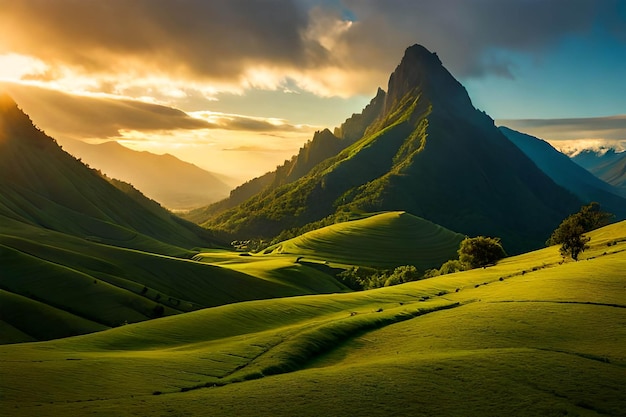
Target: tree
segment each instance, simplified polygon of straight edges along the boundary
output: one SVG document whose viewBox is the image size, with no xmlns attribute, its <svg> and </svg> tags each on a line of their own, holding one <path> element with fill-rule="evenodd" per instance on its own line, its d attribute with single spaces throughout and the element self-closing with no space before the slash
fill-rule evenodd
<svg viewBox="0 0 626 417">
<path fill-rule="evenodd" d="M 418 280 L 422 277 L 419 273 L 415 266 L 411 265 L 403 265 L 395 268 L 392 274 L 385 279 L 384 286 L 390 286 L 399 284 Z"/>
<path fill-rule="evenodd" d="M 495 238 L 480 236 L 472 238 L 466 237 L 461 243 L 458 251 L 460 263 L 467 265 L 468 269 L 483 267 L 494 263 L 498 260 L 507 256 L 500 242 L 500 238 Z"/>
<path fill-rule="evenodd" d="M 452 259 L 454 260 L 449 260 L 447 261 L 443 264 L 442 265 L 439 270 L 439 275 L 443 275 L 450 274 L 458 272 L 463 271 L 465 270 L 465 266 L 460 260 Z"/>
<path fill-rule="evenodd" d="M 602 211 L 599 203 L 595 202 L 589 204 L 581 207 L 581 210 L 576 214 L 579 219 L 580 224 L 584 227 L 584 232 L 588 232 L 604 226 L 610 223 L 614 216 L 613 214 Z"/>
<path fill-rule="evenodd" d="M 587 244 L 591 239 L 583 234 L 585 233 L 608 224 L 613 215 L 602 211 L 599 204 L 596 201 L 581 207 L 580 211 L 571 215 L 564 219 L 551 236 L 547 243 L 550 245 L 561 244 L 560 252 L 563 257 L 570 256 L 573 260 L 577 261 L 580 253 L 589 248 Z"/>
</svg>

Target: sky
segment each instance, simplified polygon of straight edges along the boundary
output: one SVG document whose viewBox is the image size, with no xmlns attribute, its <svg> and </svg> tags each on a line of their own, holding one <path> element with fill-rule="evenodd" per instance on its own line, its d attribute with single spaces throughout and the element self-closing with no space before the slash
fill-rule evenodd
<svg viewBox="0 0 626 417">
<path fill-rule="evenodd" d="M 109 0 L 0 0 L 0 88 L 7 90 L 39 127 L 58 140 L 73 139 L 96 143 L 113 139 L 133 149 L 172 154 L 202 167 L 243 181 L 273 169 L 296 152 L 318 130 L 336 127 L 352 114 L 360 112 L 380 87 L 386 90 L 388 78 L 408 46 L 418 43 L 437 53 L 446 68 L 466 87 L 475 106 L 487 112 L 496 122 L 547 139 L 559 149 L 606 146 L 626 147 L 626 0 Z"/>
</svg>

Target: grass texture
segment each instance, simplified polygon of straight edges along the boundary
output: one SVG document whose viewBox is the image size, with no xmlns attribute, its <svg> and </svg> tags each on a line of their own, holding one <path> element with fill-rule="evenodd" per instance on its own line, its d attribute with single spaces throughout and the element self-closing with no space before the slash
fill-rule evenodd
<svg viewBox="0 0 626 417">
<path fill-rule="evenodd" d="M 346 415 L 582 415 L 626 415 L 626 353 L 626 305 L 623 291 L 626 285 L 626 221 L 592 232 L 591 248 L 576 262 L 562 262 L 556 246 L 506 259 L 494 266 L 365 292 L 303 296 L 242 302 L 200 310 L 85 335 L 44 342 L 0 346 L 0 388 L 3 410 L 10 415 Z"/>
</svg>

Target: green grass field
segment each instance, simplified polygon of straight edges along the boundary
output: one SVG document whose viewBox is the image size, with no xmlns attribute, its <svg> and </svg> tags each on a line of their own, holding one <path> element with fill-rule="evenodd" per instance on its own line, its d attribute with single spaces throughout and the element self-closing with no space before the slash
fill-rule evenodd
<svg viewBox="0 0 626 417">
<path fill-rule="evenodd" d="M 66 337 L 175 314 L 242 301 L 312 294 L 345 292 L 349 290 L 332 277 L 340 270 L 355 265 L 389 267 L 412 263 L 423 269 L 437 266 L 455 255 L 462 236 L 407 213 L 392 212 L 331 226 L 311 232 L 268 249 L 266 253 L 254 255 L 216 249 L 203 251 L 190 259 L 157 254 L 135 249 L 108 245 L 100 241 L 45 229 L 7 218 L 0 230 L 0 261 L 6 266 L 0 274 L 0 289 L 7 300 L 0 309 L 3 313 L 0 322 L 9 329 L 0 338 L 2 344 Z M 167 253 L 167 245 L 138 234 L 129 237 L 137 247 L 161 245 Z M 43 308 L 49 318 L 62 325 L 50 326 L 38 319 Z M 178 256 L 191 257 L 194 252 L 172 249 Z M 305 262 L 295 262 L 304 256 Z"/>
<path fill-rule="evenodd" d="M 439 266 L 447 260 L 455 258 L 457 249 L 464 236 L 405 212 L 387 212 L 358 220 L 340 223 L 309 232 L 297 237 L 275 245 L 267 249 L 266 253 L 290 254 L 318 260 L 326 260 L 345 264 L 382 267 L 392 267 L 411 264 L 422 270 Z"/>
<path fill-rule="evenodd" d="M 0 229 L 0 326 L 8 328 L 0 336 L 0 343 L 12 343 L 36 340 L 45 340 L 86 333 L 154 318 L 247 300 L 344 291 L 344 287 L 330 276 L 310 267 L 295 264 L 291 258 L 256 265 L 256 271 L 246 271 L 245 265 L 239 270 L 186 259 L 107 245 L 70 235 L 7 220 Z M 47 320 L 40 320 L 44 313 Z"/>
<path fill-rule="evenodd" d="M 0 346 L 0 389 L 3 415 L 226 415 L 316 415 L 352 416 L 427 415 L 431 416 L 562 415 L 626 415 L 626 221 L 590 233 L 591 247 L 578 262 L 561 262 L 556 246 L 510 258 L 490 267 L 365 292 L 302 296 L 235 303 L 138 323 L 90 334 L 51 341 Z M 256 258 L 215 252 L 212 261 L 254 269 Z M 262 262 L 281 262 L 274 254 Z"/>
</svg>

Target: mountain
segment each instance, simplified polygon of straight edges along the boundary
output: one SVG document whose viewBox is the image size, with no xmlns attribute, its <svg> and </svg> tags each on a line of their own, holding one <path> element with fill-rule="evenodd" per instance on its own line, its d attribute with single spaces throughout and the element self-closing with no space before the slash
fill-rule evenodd
<svg viewBox="0 0 626 417">
<path fill-rule="evenodd" d="M 231 187 L 215 174 L 204 170 L 190 163 L 185 162 L 169 154 L 159 155 L 147 152 L 140 152 L 129 149 L 114 141 L 95 145 L 73 140 L 64 140 L 62 144 L 65 150 L 84 161 L 92 167 L 100 170 L 108 176 L 119 179 L 132 184 L 148 197 L 157 201 L 167 208 L 174 210 L 186 210 L 207 205 L 227 197 Z"/>
<path fill-rule="evenodd" d="M 626 218 L 626 199 L 620 196 L 620 189 L 603 181 L 573 161 L 568 157 L 554 148 L 547 142 L 538 138 L 504 127 L 499 127 L 500 131 L 531 159 L 545 173 L 556 183 L 573 193 L 585 202 L 596 201 L 606 210 L 614 214 L 620 219 Z"/>
<path fill-rule="evenodd" d="M 474 108 L 465 89 L 444 67 L 437 56 L 418 44 L 407 49 L 401 62 L 389 79 L 387 94 L 379 92 L 371 105 L 366 123 L 352 123 L 357 126 L 354 142 L 335 155 L 319 163 L 304 176 L 295 181 L 273 188 L 266 188 L 249 199 L 222 213 L 211 213 L 204 219 L 194 218 L 207 226 L 223 230 L 241 238 L 260 236 L 274 236 L 286 229 L 296 229 L 325 218 L 332 220 L 351 212 L 404 211 L 465 234 L 499 236 L 510 254 L 541 246 L 562 219 L 579 208 L 582 202 L 572 194 L 557 185 L 499 131 L 490 117 Z"/>
<path fill-rule="evenodd" d="M 626 152 L 617 152 L 613 149 L 609 149 L 601 152 L 590 150 L 585 150 L 572 157 L 572 160 L 606 182 L 619 188 L 622 195 L 626 196 Z"/>
</svg>

